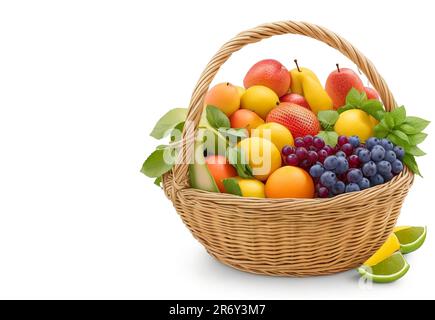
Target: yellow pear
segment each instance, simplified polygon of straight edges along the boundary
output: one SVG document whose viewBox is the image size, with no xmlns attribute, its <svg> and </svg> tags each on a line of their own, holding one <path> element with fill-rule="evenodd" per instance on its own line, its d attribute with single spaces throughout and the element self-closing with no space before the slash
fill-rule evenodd
<svg viewBox="0 0 435 320">
<path fill-rule="evenodd" d="M 312 111 L 317 114 L 319 111 L 326 110 L 333 110 L 333 104 L 332 100 L 322 86 L 319 81 L 309 76 L 303 78 L 302 84 L 302 88 L 304 96 L 308 103 Z"/>
<path fill-rule="evenodd" d="M 294 69 L 290 71 L 291 77 L 291 92 L 303 95 L 303 91 L 302 84 L 303 80 L 307 77 L 313 78 L 315 80 L 320 83 L 319 79 L 313 71 L 307 68 L 301 67 Z"/>
</svg>

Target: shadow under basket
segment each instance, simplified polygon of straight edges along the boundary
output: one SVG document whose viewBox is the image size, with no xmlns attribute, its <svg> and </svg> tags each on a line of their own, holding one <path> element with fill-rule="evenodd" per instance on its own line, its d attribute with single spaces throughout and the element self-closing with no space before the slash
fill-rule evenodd
<svg viewBox="0 0 435 320">
<path fill-rule="evenodd" d="M 359 266 L 371 256 L 387 239 L 396 223 L 404 200 L 413 181 L 414 175 L 407 169 L 387 183 L 358 192 L 349 193 L 327 199 L 269 199 L 245 198 L 228 194 L 208 192 L 190 188 L 188 181 L 188 152 L 181 152 L 183 158 L 173 169 L 163 177 L 163 188 L 187 227 L 209 253 L 220 261 L 235 268 L 252 273 L 283 276 L 309 276 L 330 274 L 348 270 Z M 187 120 L 193 123 L 193 128 L 197 128 L 203 107 L 204 97 L 213 79 L 220 67 L 232 54 L 247 44 L 256 42 L 275 35 L 288 34 L 304 35 L 323 42 L 339 51 L 355 63 L 366 76 L 380 95 L 386 110 L 390 111 L 396 106 L 394 98 L 388 87 L 371 62 L 360 52 L 348 42 L 336 34 L 322 27 L 302 22 L 283 21 L 274 23 L 265 24 L 241 33 L 224 45 L 212 59 L 207 66 L 196 86 L 191 99 Z M 192 150 L 192 139 L 188 139 L 185 131 L 181 143 L 181 151 Z"/>
</svg>

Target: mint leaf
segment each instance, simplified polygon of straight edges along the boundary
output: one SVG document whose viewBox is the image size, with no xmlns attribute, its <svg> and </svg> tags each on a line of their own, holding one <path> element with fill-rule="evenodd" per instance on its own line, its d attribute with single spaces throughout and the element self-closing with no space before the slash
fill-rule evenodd
<svg viewBox="0 0 435 320">
<path fill-rule="evenodd" d="M 319 137 L 323 139 L 327 145 L 334 146 L 337 144 L 338 136 L 338 134 L 334 131 L 321 131 L 316 135 Z"/>
<path fill-rule="evenodd" d="M 416 134 L 420 132 L 417 130 L 412 126 L 406 123 L 404 123 L 398 127 L 403 132 L 407 134 Z"/>
<path fill-rule="evenodd" d="M 323 111 L 319 111 L 317 116 L 319 121 L 321 124 L 323 129 L 328 131 L 333 129 L 333 127 L 338 119 L 339 115 L 338 111 L 332 110 L 325 110 Z"/>
<path fill-rule="evenodd" d="M 354 106 L 359 106 L 363 101 L 364 96 L 362 96 L 360 92 L 357 89 L 353 88 L 348 92 L 348 93 L 346 97 L 346 104 L 348 104 Z"/>
<path fill-rule="evenodd" d="M 384 115 L 383 119 L 381 120 L 385 120 L 385 125 L 386 123 L 387 127 L 391 129 L 394 128 L 395 125 L 393 117 L 391 114 L 392 113 L 386 112 Z"/>
<path fill-rule="evenodd" d="M 407 153 L 412 155 L 415 156 L 422 156 L 426 155 L 426 153 L 418 147 L 416 146 L 410 146 L 406 151 Z"/>
<path fill-rule="evenodd" d="M 408 143 L 397 136 L 393 133 L 389 133 L 391 134 L 388 134 L 387 138 L 396 145 L 403 147 L 405 150 L 406 152 L 409 147 L 410 147 L 409 143 Z"/>
<path fill-rule="evenodd" d="M 411 117 L 407 117 L 404 123 L 410 126 L 414 129 L 414 131 L 409 133 L 410 134 L 415 134 L 420 132 L 424 130 L 430 123 L 430 121 L 417 117 L 409 116 Z"/>
<path fill-rule="evenodd" d="M 252 168 L 246 163 L 246 159 L 245 155 L 241 149 L 237 147 L 231 147 L 233 148 L 228 148 L 227 154 L 227 158 L 230 164 L 233 165 L 237 172 L 240 177 L 248 179 L 253 177 L 252 170 Z"/>
<path fill-rule="evenodd" d="M 406 119 L 406 111 L 404 106 L 403 106 L 395 108 L 392 112 L 391 110 L 390 114 L 392 115 L 394 122 L 395 127 L 400 126 Z"/>
<path fill-rule="evenodd" d="M 376 137 L 381 138 L 385 138 L 389 133 L 391 131 L 382 124 L 380 123 L 374 127 L 374 133 Z"/>
<path fill-rule="evenodd" d="M 159 119 L 155 126 L 150 134 L 153 137 L 157 139 L 162 139 L 165 135 L 169 134 L 169 130 L 173 128 L 178 124 L 186 119 L 187 113 L 187 108 L 176 108 L 169 111 Z"/>
<path fill-rule="evenodd" d="M 413 134 L 408 136 L 410 144 L 411 145 L 417 145 L 421 143 L 426 139 L 427 135 L 426 133 L 420 132 L 422 133 Z"/>
<path fill-rule="evenodd" d="M 403 159 L 404 164 L 414 173 L 420 176 L 422 176 L 419 170 L 415 157 L 409 154 L 405 154 L 404 158 Z"/>
<path fill-rule="evenodd" d="M 141 169 L 142 173 L 149 177 L 156 178 L 171 170 L 173 163 L 166 163 L 164 154 L 169 149 L 156 149 L 145 161 Z"/>
<path fill-rule="evenodd" d="M 408 144 L 409 144 L 409 140 L 408 135 L 403 132 L 399 130 L 393 130 L 393 134 L 399 138 L 404 141 Z"/>
<path fill-rule="evenodd" d="M 364 111 L 378 120 L 381 120 L 384 115 L 385 111 L 381 102 L 377 100 L 368 100 L 362 103 L 360 107 L 360 109 Z"/>
<path fill-rule="evenodd" d="M 223 182 L 225 189 L 225 191 L 231 194 L 242 196 L 242 193 L 240 187 L 238 183 L 238 179 L 234 178 L 228 178 L 221 181 Z"/>
<path fill-rule="evenodd" d="M 206 116 L 207 120 L 212 127 L 216 129 L 223 128 L 228 128 L 230 127 L 230 123 L 229 119 L 226 115 L 226 114 L 216 107 L 214 106 L 208 105 L 206 108 Z"/>
<path fill-rule="evenodd" d="M 337 112 L 340 114 L 346 111 L 353 109 L 355 109 L 355 106 L 348 104 L 344 106 L 339 108 L 338 110 L 337 108 Z"/>
</svg>

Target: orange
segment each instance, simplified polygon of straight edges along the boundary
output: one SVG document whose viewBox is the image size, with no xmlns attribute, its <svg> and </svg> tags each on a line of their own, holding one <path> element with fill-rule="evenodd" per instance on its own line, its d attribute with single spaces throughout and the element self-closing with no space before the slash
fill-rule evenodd
<svg viewBox="0 0 435 320">
<path fill-rule="evenodd" d="M 298 167 L 290 166 L 284 166 L 274 171 L 269 177 L 265 185 L 265 193 L 267 198 L 314 198 L 314 183 L 310 175 L 304 170 Z"/>
<path fill-rule="evenodd" d="M 246 128 L 249 132 L 249 134 L 251 130 L 256 128 L 261 125 L 264 124 L 264 120 L 261 118 L 254 112 L 250 110 L 246 109 L 239 109 L 233 113 L 229 119 L 230 119 L 231 127 L 234 128 Z"/>
<path fill-rule="evenodd" d="M 240 108 L 240 94 L 239 89 L 235 86 L 227 82 L 218 84 L 209 90 L 206 95 L 205 100 L 205 106 L 210 105 L 214 106 L 218 108 L 225 113 L 228 117 Z"/>
</svg>

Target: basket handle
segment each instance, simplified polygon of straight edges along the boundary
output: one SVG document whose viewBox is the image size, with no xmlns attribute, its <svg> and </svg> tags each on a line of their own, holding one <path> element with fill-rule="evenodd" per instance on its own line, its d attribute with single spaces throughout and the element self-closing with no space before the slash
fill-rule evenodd
<svg viewBox="0 0 435 320">
<path fill-rule="evenodd" d="M 199 123 L 203 109 L 205 95 L 212 81 L 222 65 L 229 59 L 232 54 L 248 44 L 255 43 L 276 35 L 293 34 L 306 36 L 320 41 L 336 49 L 352 61 L 366 76 L 370 82 L 378 92 L 382 100 L 387 111 L 393 110 L 396 105 L 394 98 L 385 81 L 380 75 L 371 61 L 366 58 L 363 54 L 346 40 L 334 33 L 323 27 L 305 22 L 285 21 L 268 23 L 240 33 L 221 47 L 208 64 L 200 77 L 193 92 L 190 103 L 185 126 L 183 132 L 183 137 L 180 142 L 180 151 L 177 162 L 173 169 L 173 192 L 188 187 L 188 164 L 193 155 L 193 142 L 194 134 Z"/>
</svg>

